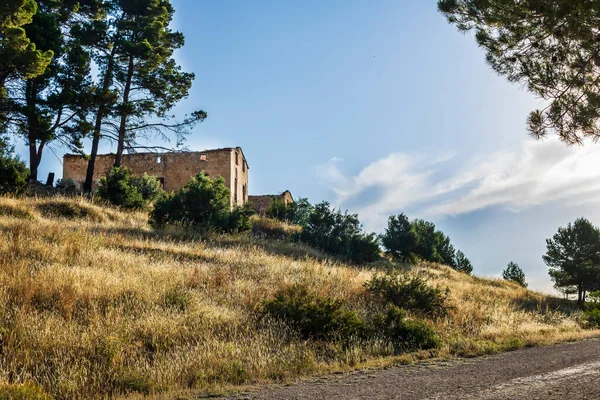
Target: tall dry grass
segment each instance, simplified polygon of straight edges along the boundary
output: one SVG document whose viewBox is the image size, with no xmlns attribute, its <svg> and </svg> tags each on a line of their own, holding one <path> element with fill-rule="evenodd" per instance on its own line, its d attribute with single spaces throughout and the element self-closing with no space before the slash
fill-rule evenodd
<svg viewBox="0 0 600 400">
<path fill-rule="evenodd" d="M 440 351 L 393 357 L 393 347 L 385 343 L 356 343 L 348 347 L 299 340 L 283 325 L 256 318 L 258 304 L 288 284 L 305 284 L 318 293 L 342 299 L 359 313 L 370 313 L 369 298 L 363 285 L 376 271 L 339 264 L 303 246 L 249 236 L 204 238 L 176 229 L 157 232 L 148 227 L 146 214 L 124 213 L 79 199 L 0 199 L 0 381 L 6 390 L 42 390 L 56 398 L 105 398 L 138 394 L 193 393 L 218 391 L 231 386 L 290 379 L 300 376 L 369 365 L 385 365 L 426 357 L 472 356 L 520 347 L 595 336 L 599 332 L 583 330 L 578 323 L 579 314 L 564 303 L 506 282 L 470 277 L 439 265 L 419 265 L 415 272 L 428 277 L 431 283 L 451 288 L 452 312 L 445 318 L 434 322 L 445 343 Z"/>
</svg>

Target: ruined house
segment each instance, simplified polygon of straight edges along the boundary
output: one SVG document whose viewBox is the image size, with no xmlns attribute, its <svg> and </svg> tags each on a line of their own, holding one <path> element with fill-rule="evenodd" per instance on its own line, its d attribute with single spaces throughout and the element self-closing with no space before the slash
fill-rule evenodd
<svg viewBox="0 0 600 400">
<path fill-rule="evenodd" d="M 248 199 L 253 205 L 257 213 L 264 216 L 267 212 L 271 203 L 274 199 L 279 198 L 284 204 L 293 203 L 294 200 L 290 191 L 287 190 L 282 193 L 278 195 L 257 195 L 249 196 Z"/>
<path fill-rule="evenodd" d="M 242 205 L 248 201 L 248 173 L 249 167 L 241 147 L 236 147 L 193 152 L 145 153 L 127 154 L 123 155 L 122 165 L 128 168 L 136 175 L 148 174 L 157 177 L 166 191 L 177 191 L 187 183 L 191 177 L 203 171 L 211 178 L 222 176 L 231 192 L 231 205 Z M 63 168 L 63 181 L 71 180 L 78 190 L 82 190 L 86 175 L 88 161 L 77 155 L 64 155 Z M 105 176 L 114 164 L 115 154 L 106 154 L 97 156 L 93 181 L 94 187 L 96 187 L 101 177 Z"/>
</svg>

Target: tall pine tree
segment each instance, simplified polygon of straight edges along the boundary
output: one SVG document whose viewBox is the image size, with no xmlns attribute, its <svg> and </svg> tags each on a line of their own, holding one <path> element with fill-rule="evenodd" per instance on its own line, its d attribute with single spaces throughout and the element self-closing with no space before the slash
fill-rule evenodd
<svg viewBox="0 0 600 400">
<path fill-rule="evenodd" d="M 30 180 L 38 180 L 38 169 L 44 150 L 55 141 L 73 151 L 81 151 L 82 145 L 81 140 L 90 129 L 86 119 L 91 97 L 90 55 L 81 47 L 81 41 L 73 27 L 83 20 L 94 16 L 96 5 L 92 2 L 77 3 L 71 0 L 40 0 L 38 10 L 31 23 L 25 26 L 27 35 L 36 42 L 39 49 L 54 54 L 54 58 L 43 74 L 20 81 L 12 90 L 15 94 L 14 115 L 10 128 L 12 132 L 22 136 L 29 148 Z"/>
<path fill-rule="evenodd" d="M 35 43 L 28 38 L 23 26 L 31 22 L 37 11 L 37 3 L 33 0 L 3 0 L 0 4 L 0 131 L 4 130 L 6 121 L 10 118 L 12 106 L 7 94 L 7 85 L 16 79 L 31 78 L 42 74 L 53 58 L 52 50 L 44 51 L 37 50 Z"/>
<path fill-rule="evenodd" d="M 169 0 L 106 0 L 104 4 L 104 18 L 87 25 L 84 29 L 97 40 L 89 43 L 92 47 L 100 73 L 95 98 L 95 115 L 91 150 L 84 191 L 91 192 L 96 159 L 101 139 L 106 138 L 117 142 L 116 166 L 120 166 L 123 152 L 126 148 L 135 149 L 138 138 L 155 133 L 165 140 L 169 138 L 169 133 L 175 133 L 179 145 L 187 128 L 207 117 L 203 110 L 192 113 L 180 122 L 173 122 L 167 114 L 178 101 L 186 97 L 191 86 L 194 75 L 182 71 L 173 58 L 173 52 L 184 44 L 182 33 L 172 31 L 169 27 L 174 11 Z"/>
</svg>

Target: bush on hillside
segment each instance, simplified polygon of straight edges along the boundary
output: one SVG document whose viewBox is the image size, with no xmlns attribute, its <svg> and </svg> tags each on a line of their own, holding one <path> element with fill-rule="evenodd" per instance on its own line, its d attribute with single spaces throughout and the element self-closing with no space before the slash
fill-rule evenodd
<svg viewBox="0 0 600 400">
<path fill-rule="evenodd" d="M 248 203 L 241 207 L 230 208 L 230 190 L 226 187 L 224 179 L 219 176 L 212 180 L 203 172 L 190 178 L 189 182 L 177 193 L 164 194 L 156 203 L 152 215 L 152 222 L 158 226 L 170 223 L 180 223 L 200 229 L 212 229 L 223 232 L 239 232 L 251 229 L 252 225 L 250 218 L 254 211 L 252 205 Z"/>
<path fill-rule="evenodd" d="M 394 346 L 395 353 L 434 349 L 441 347 L 441 340 L 431 325 L 423 321 L 407 319 L 405 311 L 395 306 L 390 306 L 385 314 L 381 314 L 376 316 L 373 321 L 374 332 L 379 335 L 385 340 L 389 340 Z"/>
<path fill-rule="evenodd" d="M 284 321 L 297 330 L 303 339 L 330 339 L 347 341 L 354 336 L 361 336 L 365 330 L 365 326 L 356 313 L 345 309 L 342 302 L 327 297 L 323 298 L 309 292 L 305 286 L 295 285 L 275 293 L 274 300 L 263 301 L 263 313 L 273 318 Z"/>
<path fill-rule="evenodd" d="M 422 314 L 426 316 L 433 317 L 444 316 L 448 311 L 449 307 L 448 303 L 449 293 L 449 289 L 443 290 L 438 287 L 432 287 L 422 278 L 418 276 L 395 272 L 395 273 L 384 275 L 376 275 L 370 280 L 365 283 L 366 289 L 371 293 L 379 297 L 385 302 L 390 303 L 400 308 Z"/>
<path fill-rule="evenodd" d="M 101 178 L 97 192 L 98 196 L 114 205 L 127 209 L 144 209 L 159 198 L 162 191 L 160 183 L 156 178 L 145 173 L 140 177 L 136 176 L 127 167 L 114 167 L 105 177 Z"/>
<path fill-rule="evenodd" d="M 600 309 L 598 308 L 592 308 L 594 309 L 589 309 L 585 311 L 584 312 L 584 320 L 593 328 L 600 328 Z"/>
<path fill-rule="evenodd" d="M 274 197 L 269 205 L 266 213 L 267 217 L 278 220 L 283 221 L 287 221 L 287 210 L 288 208 L 286 203 L 278 197 Z"/>
<path fill-rule="evenodd" d="M 44 389 L 33 383 L 28 382 L 21 384 L 5 384 L 7 383 L 0 384 L 0 400 L 51 400 L 52 397 L 45 392 Z"/>
<path fill-rule="evenodd" d="M 15 193 L 21 192 L 26 187 L 29 172 L 24 162 L 17 156 L 13 154 L 13 149 L 4 139 L 0 138 L 0 194 Z"/>
<path fill-rule="evenodd" d="M 363 233 L 357 214 L 342 213 L 338 210 L 332 209 L 328 202 L 323 202 L 315 206 L 302 230 L 298 236 L 300 240 L 325 252 L 356 263 L 365 263 L 376 261 L 380 256 L 380 249 L 376 235 Z"/>
<path fill-rule="evenodd" d="M 295 285 L 276 293 L 274 299 L 264 301 L 262 311 L 264 315 L 283 321 L 295 329 L 304 340 L 318 340 L 347 343 L 352 339 L 369 340 L 383 340 L 392 344 L 396 353 L 438 348 L 441 342 L 431 325 L 419 320 L 408 320 L 404 311 L 395 306 L 390 306 L 385 314 L 377 314 L 368 322 L 363 321 L 355 312 L 345 308 L 342 301 L 316 295 L 309 292 L 305 286 Z"/>
<path fill-rule="evenodd" d="M 304 226 L 309 222 L 309 216 L 314 210 L 314 206 L 305 198 L 300 198 L 296 201 L 285 204 L 280 198 L 273 198 L 272 202 L 271 202 L 267 211 L 267 217 L 295 225 Z"/>
</svg>

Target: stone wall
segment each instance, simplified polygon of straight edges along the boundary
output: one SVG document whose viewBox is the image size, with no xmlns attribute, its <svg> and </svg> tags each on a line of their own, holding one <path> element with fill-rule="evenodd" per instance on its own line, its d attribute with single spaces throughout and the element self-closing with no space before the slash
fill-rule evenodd
<svg viewBox="0 0 600 400">
<path fill-rule="evenodd" d="M 161 153 L 149 153 L 127 154 L 123 155 L 122 165 L 128 168 L 137 175 L 145 173 L 155 176 L 162 181 L 165 191 L 177 191 L 187 183 L 190 177 L 202 171 L 212 178 L 222 176 L 232 193 L 231 202 L 240 205 L 247 201 L 248 185 L 248 167 L 241 148 L 226 148 L 228 149 L 208 150 L 203 152 Z M 77 155 L 65 155 L 63 165 L 63 180 L 72 180 L 78 189 L 82 190 L 86 174 L 88 162 Z M 97 155 L 94 177 L 94 187 L 96 187 L 101 177 L 106 175 L 114 163 L 114 154 Z M 235 199 L 236 167 L 237 169 L 237 203 Z M 235 152 L 238 152 L 238 166 L 235 165 Z M 246 197 L 242 196 L 245 191 Z"/>
<path fill-rule="evenodd" d="M 248 200 L 252 203 L 256 212 L 260 215 L 266 215 L 272 201 L 276 198 L 278 198 L 284 202 L 284 205 L 294 201 L 291 192 L 287 190 L 281 194 L 277 195 L 257 195 L 249 196 Z"/>
</svg>

